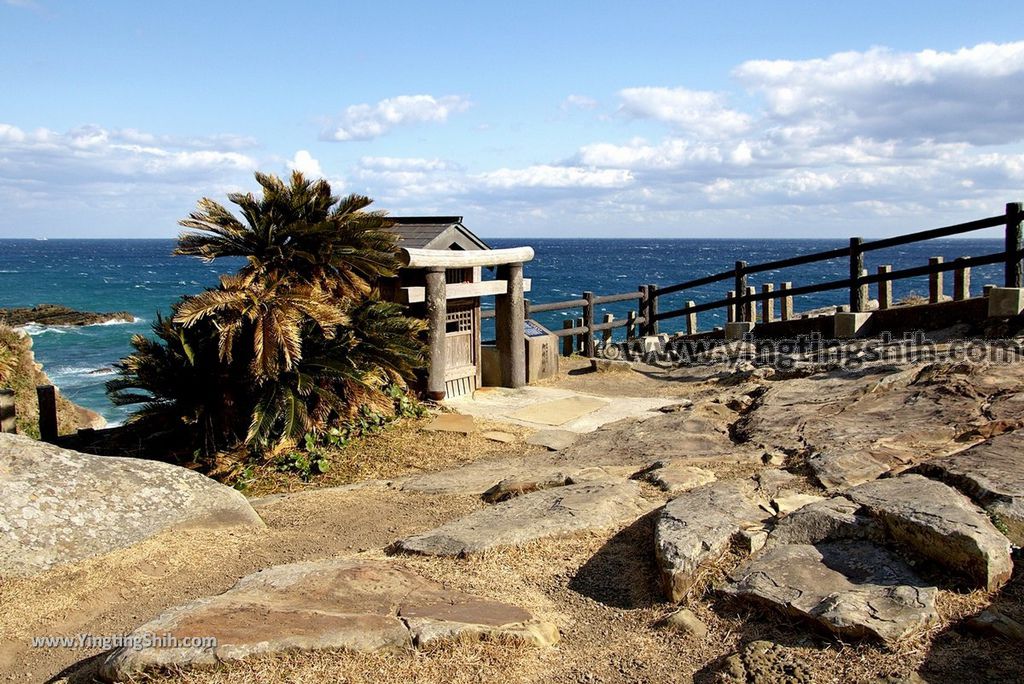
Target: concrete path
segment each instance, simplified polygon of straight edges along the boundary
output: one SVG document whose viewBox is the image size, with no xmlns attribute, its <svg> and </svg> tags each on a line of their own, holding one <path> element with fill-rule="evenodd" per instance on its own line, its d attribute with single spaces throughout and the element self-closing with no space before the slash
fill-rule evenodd
<svg viewBox="0 0 1024 684">
<path fill-rule="evenodd" d="M 461 413 L 494 421 L 510 423 L 538 429 L 545 429 L 553 427 L 577 433 L 591 432 L 605 424 L 632 417 L 642 419 L 659 415 L 657 409 L 678 402 L 671 399 L 631 397 L 605 397 L 548 387 L 524 387 L 519 389 L 499 388 L 481 388 L 471 397 L 460 397 L 446 400 L 446 405 Z"/>
</svg>

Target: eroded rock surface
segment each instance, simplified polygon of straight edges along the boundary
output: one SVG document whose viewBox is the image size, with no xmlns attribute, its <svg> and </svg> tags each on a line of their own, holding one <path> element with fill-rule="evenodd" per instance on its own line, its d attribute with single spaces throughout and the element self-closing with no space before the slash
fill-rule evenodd
<svg viewBox="0 0 1024 684">
<path fill-rule="evenodd" d="M 1001 421 L 1024 418 L 1024 403 L 1008 400 L 1024 377 L 1024 369 L 980 364 L 944 362 L 900 368 L 878 364 L 855 371 L 837 369 L 827 373 L 773 383 L 737 422 L 733 433 L 737 439 L 809 457 L 809 464 L 824 487 L 835 490 L 869 481 L 893 469 L 899 469 L 964 449 L 972 438 L 979 441 L 991 425 L 992 408 L 999 405 Z"/>
<path fill-rule="evenodd" d="M 1017 546 L 1024 546 L 1024 431 L 1018 431 L 996 437 L 956 454 L 932 460 L 918 467 L 918 471 L 955 487 L 987 510 L 1010 540 Z M 1011 403 L 1008 398 L 1005 403 Z"/>
<path fill-rule="evenodd" d="M 840 490 L 876 479 L 890 470 L 889 466 L 866 454 L 829 452 L 815 455 L 808 459 L 808 465 L 820 485 L 830 491 Z"/>
<path fill-rule="evenodd" d="M 540 646 L 555 644 L 559 637 L 556 627 L 517 607 L 454 591 L 419 576 L 396 564 L 377 561 L 343 559 L 303 562 L 273 567 L 244 577 L 229 591 L 169 610 L 136 630 L 132 636 L 167 635 L 179 640 L 191 637 L 213 637 L 217 644 L 194 647 L 159 647 L 152 645 L 136 650 L 130 646 L 113 651 L 101 666 L 101 675 L 110 681 L 117 681 L 160 668 L 209 666 L 258 654 L 297 650 L 342 649 L 356 651 L 402 650 L 419 647 L 439 639 L 470 638 L 502 635 Z"/>
<path fill-rule="evenodd" d="M 881 541 L 884 537 L 884 531 L 881 525 L 858 504 L 843 497 L 836 497 L 807 505 L 780 520 L 770 534 L 766 546 L 771 547 L 788 544 L 816 544 L 820 542 L 855 539 Z"/>
<path fill-rule="evenodd" d="M 755 600 L 816 622 L 838 634 L 855 637 L 873 636 L 888 641 L 896 640 L 925 627 L 937 618 L 935 607 L 936 588 L 925 585 L 903 561 L 890 552 L 870 542 L 847 540 L 816 544 L 789 544 L 769 549 L 742 565 L 731 574 L 732 583 L 723 590 L 728 595 Z"/>
<path fill-rule="evenodd" d="M 655 552 L 659 565 L 666 594 L 673 601 L 680 601 L 695 584 L 701 566 L 718 558 L 727 550 L 734 539 L 746 528 L 760 528 L 772 515 L 761 505 L 766 503 L 759 497 L 754 483 L 749 480 L 725 480 L 702 486 L 684 493 L 667 503 L 658 516 L 655 531 Z"/>
<path fill-rule="evenodd" d="M 946 485 L 915 473 L 864 484 L 846 491 L 845 496 L 863 507 L 885 527 L 887 534 L 895 540 L 952 571 L 961 573 L 989 591 L 996 590 L 1009 580 L 1013 568 L 1009 541 L 995 527 L 986 514 L 963 495 Z"/>
<path fill-rule="evenodd" d="M 709 463 L 738 462 L 756 463 L 762 452 L 734 442 L 729 433 L 730 420 L 735 420 L 738 414 L 721 405 L 709 404 L 678 412 L 664 413 L 639 421 L 631 419 L 607 425 L 587 435 L 562 452 L 566 458 L 593 458 L 596 454 L 609 463 L 611 458 L 620 463 L 647 464 L 657 461 L 674 461 L 681 464 L 698 465 Z"/>
<path fill-rule="evenodd" d="M 155 461 L 87 455 L 16 435 L 0 433 L 0 575 L 26 575 L 130 546 L 169 528 L 215 528 L 235 526 L 264 526 L 262 521 L 241 493 L 188 469 Z"/>
<path fill-rule="evenodd" d="M 643 472 L 640 478 L 671 494 L 678 494 L 717 480 L 714 472 L 706 469 L 694 466 L 678 461 L 662 461 L 657 463 L 650 469 Z"/>
<path fill-rule="evenodd" d="M 812 669 L 799 654 L 792 650 L 768 641 L 760 640 L 748 643 L 742 650 L 726 658 L 721 669 L 717 672 L 715 680 L 716 684 L 813 684 L 814 678 Z"/>
<path fill-rule="evenodd" d="M 430 531 L 400 540 L 393 546 L 397 551 L 438 556 L 467 556 L 498 547 L 519 545 L 538 539 L 575 533 L 585 530 L 610 527 L 634 520 L 654 507 L 643 498 L 638 484 L 629 480 L 607 479 L 529 493 L 478 511 Z"/>
</svg>

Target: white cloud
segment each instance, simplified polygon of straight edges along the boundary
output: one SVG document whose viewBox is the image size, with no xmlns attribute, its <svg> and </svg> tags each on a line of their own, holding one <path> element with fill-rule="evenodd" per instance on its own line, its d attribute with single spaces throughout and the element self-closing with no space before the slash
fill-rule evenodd
<svg viewBox="0 0 1024 684">
<path fill-rule="evenodd" d="M 571 94 L 566 97 L 561 106 L 562 110 L 579 109 L 590 110 L 598 108 L 599 104 L 597 100 L 588 96 L 577 94 Z"/>
<path fill-rule="evenodd" d="M 287 167 L 293 171 L 298 171 L 310 178 L 320 178 L 324 176 L 321 166 L 318 160 L 313 157 L 309 151 L 305 150 L 298 150 L 295 154 L 292 160 L 287 162 Z"/>
<path fill-rule="evenodd" d="M 976 144 L 1002 144 L 1024 140 L 1024 42 L 1000 44 L 987 43 L 949 53 L 930 50 L 903 54 L 879 47 L 863 52 L 842 52 L 825 58 L 800 61 L 778 60 L 745 61 L 733 73 L 741 83 L 765 99 L 769 118 L 781 125 L 797 123 L 820 138 L 844 138 L 859 136 L 881 139 L 931 139 L 949 142 L 967 141 Z"/>
<path fill-rule="evenodd" d="M 238 139 L 224 148 L 216 147 L 217 138 L 173 139 L 129 130 L 109 129 L 89 124 L 62 133 L 44 128 L 29 130 L 0 122 L 0 202 L 6 210 L 0 217 L 0 230 L 25 234 L 26 217 L 32 217 L 37 229 L 88 230 L 90 235 L 109 235 L 114 226 L 129 226 L 136 236 L 159 226 L 163 235 L 173 232 L 174 223 L 202 196 L 226 192 L 251 183 L 251 174 L 258 164 L 256 158 L 235 149 Z"/>
<path fill-rule="evenodd" d="M 333 141 L 364 141 L 382 136 L 399 126 L 421 123 L 444 123 L 451 114 L 462 112 L 471 107 L 471 101 L 458 95 L 439 97 L 424 95 L 403 95 L 382 100 L 374 104 L 361 104 L 348 106 L 341 116 L 321 134 L 322 139 Z"/>
<path fill-rule="evenodd" d="M 597 169 L 568 166 L 536 165 L 519 169 L 500 169 L 475 175 L 474 179 L 481 187 L 502 189 L 525 188 L 618 188 L 630 184 L 633 175 L 629 170 L 613 169 Z"/>
<path fill-rule="evenodd" d="M 623 102 L 620 111 L 629 117 L 651 119 L 670 124 L 680 130 L 700 136 L 714 137 L 742 133 L 750 126 L 750 118 L 747 114 L 725 107 L 725 95 L 707 91 L 690 90 L 686 88 L 646 87 L 624 88 L 619 94 Z"/>
</svg>

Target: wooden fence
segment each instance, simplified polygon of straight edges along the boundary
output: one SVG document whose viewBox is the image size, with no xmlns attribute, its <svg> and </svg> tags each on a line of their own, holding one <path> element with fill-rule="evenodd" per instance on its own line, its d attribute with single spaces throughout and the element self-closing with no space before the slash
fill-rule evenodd
<svg viewBox="0 0 1024 684">
<path fill-rule="evenodd" d="M 37 386 L 37 397 L 39 409 L 38 422 L 41 440 L 47 442 L 54 442 L 58 438 L 57 389 L 51 385 Z M 16 397 L 14 390 L 7 388 L 0 388 L 0 433 L 17 433 Z"/>
<path fill-rule="evenodd" d="M 612 329 L 626 327 L 627 339 L 637 335 L 657 335 L 660 321 L 685 317 L 685 334 L 697 334 L 696 314 L 724 307 L 728 322 L 756 322 L 757 304 L 761 303 L 761 323 L 775 320 L 775 301 L 780 301 L 780 320 L 788 320 L 794 315 L 792 297 L 835 290 L 848 290 L 850 312 L 864 312 L 868 306 L 870 285 L 877 285 L 879 309 L 892 307 L 892 283 L 902 279 L 929 276 L 929 300 L 936 303 L 942 296 L 944 272 L 954 273 L 954 300 L 970 298 L 970 268 L 995 264 L 1004 264 L 1004 287 L 1022 287 L 1024 276 L 1022 269 L 1022 224 L 1024 220 L 1024 204 L 1017 202 L 1007 204 L 1003 214 L 969 222 L 867 242 L 859 237 L 850 238 L 848 246 L 759 264 L 737 261 L 733 269 L 664 287 L 653 284 L 641 285 L 636 291 L 609 295 L 596 295 L 588 290 L 578 299 L 538 304 L 527 303 L 526 314 L 568 309 L 582 309 L 582 317 L 567 319 L 554 334 L 563 338 L 563 353 L 572 351 L 574 337 L 580 341 L 579 347 L 586 356 L 595 356 L 595 333 L 602 333 L 605 340 L 610 339 Z M 879 266 L 875 274 L 869 274 L 865 268 L 864 255 L 873 251 L 959 235 L 1001 226 L 1005 229 L 1004 248 L 996 253 L 962 257 L 946 263 L 941 257 L 932 257 L 927 265 L 895 270 L 889 265 Z M 763 284 L 760 292 L 747 284 L 750 275 L 840 258 L 849 259 L 849 276 L 841 279 L 794 287 L 791 282 L 782 282 L 777 289 L 772 283 Z M 659 299 L 720 282 L 731 282 L 734 286 L 721 299 L 700 303 L 689 301 L 681 308 L 659 311 Z M 636 300 L 638 308 L 620 321 L 605 313 L 602 322 L 595 321 L 595 307 L 602 304 Z M 494 311 L 484 311 L 483 318 L 493 317 Z"/>
</svg>

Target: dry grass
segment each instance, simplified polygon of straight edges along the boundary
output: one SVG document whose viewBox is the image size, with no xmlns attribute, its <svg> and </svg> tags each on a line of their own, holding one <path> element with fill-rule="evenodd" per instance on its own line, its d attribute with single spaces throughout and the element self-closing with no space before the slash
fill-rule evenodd
<svg viewBox="0 0 1024 684">
<path fill-rule="evenodd" d="M 283 472 L 271 463 L 255 468 L 244 493 L 256 497 L 274 493 L 304 491 L 318 488 L 339 486 L 367 480 L 390 479 L 417 473 L 444 470 L 487 458 L 518 455 L 543 449 L 525 444 L 524 438 L 530 431 L 520 426 L 477 420 L 478 433 L 466 435 L 455 433 L 426 431 L 422 429 L 433 419 L 429 416 L 417 419 L 401 419 L 380 432 L 357 438 L 344 447 L 329 452 L 330 470 L 306 482 L 295 472 Z M 497 430 L 514 435 L 516 439 L 510 443 L 497 442 L 484 438 L 479 434 L 489 430 Z"/>
<path fill-rule="evenodd" d="M 692 598 L 687 604 L 709 627 L 710 635 L 701 641 L 661 627 L 664 617 L 676 608 L 661 599 L 654 562 L 650 554 L 653 519 L 650 515 L 626 528 L 540 542 L 466 559 L 403 557 L 395 559 L 425 576 L 465 591 L 523 606 L 559 627 L 564 640 L 554 649 L 536 649 L 513 643 L 453 643 L 422 652 L 399 654 L 360 654 L 340 652 L 294 653 L 262 657 L 203 671 L 181 672 L 155 677 L 156 682 L 255 684 L 269 682 L 362 682 L 411 681 L 437 683 L 496 681 L 521 682 L 708 682 L 724 657 L 751 640 L 768 639 L 786 646 L 812 669 L 815 682 L 871 682 L 880 677 L 904 677 L 922 667 L 935 670 L 931 682 L 1013 681 L 978 678 L 955 660 L 981 650 L 988 654 L 987 669 L 1005 674 L 1015 660 L 1012 651 L 957 632 L 950 627 L 988 602 L 985 593 L 940 592 L 940 624 L 891 648 L 866 643 L 849 644 L 809 628 L 807 623 L 778 614 L 716 598 L 713 589 L 740 558 L 731 554 L 708 570 L 706 594 Z M 380 551 L 368 551 L 360 557 L 385 558 Z"/>
</svg>

